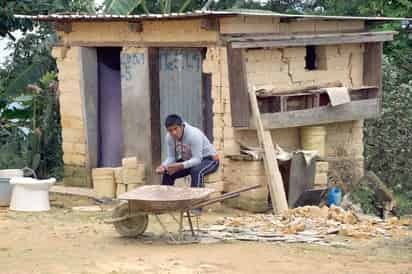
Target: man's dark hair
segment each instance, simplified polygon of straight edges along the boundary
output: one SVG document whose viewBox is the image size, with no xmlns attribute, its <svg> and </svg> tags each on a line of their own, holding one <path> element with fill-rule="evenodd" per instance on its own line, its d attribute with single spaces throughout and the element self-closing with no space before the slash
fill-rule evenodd
<svg viewBox="0 0 412 274">
<path fill-rule="evenodd" d="M 175 114 L 170 114 L 172 115 L 168 115 L 165 121 L 165 127 L 168 128 L 175 125 L 180 126 L 184 125 L 183 124 L 183 121 L 181 117 L 180 116 Z"/>
</svg>

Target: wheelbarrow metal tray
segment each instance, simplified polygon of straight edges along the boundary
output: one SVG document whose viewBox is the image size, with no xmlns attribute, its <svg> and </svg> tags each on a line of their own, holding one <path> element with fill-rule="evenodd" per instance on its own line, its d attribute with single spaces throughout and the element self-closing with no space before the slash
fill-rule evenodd
<svg viewBox="0 0 412 274">
<path fill-rule="evenodd" d="M 209 198 L 209 195 L 215 190 L 206 188 L 184 188 L 171 186 L 157 185 L 145 185 L 123 194 L 119 196 L 119 199 L 128 201 L 132 211 L 135 211 L 151 213 L 156 213 L 176 211 L 180 211 L 191 208 L 191 206 L 200 202 L 205 201 Z"/>
</svg>

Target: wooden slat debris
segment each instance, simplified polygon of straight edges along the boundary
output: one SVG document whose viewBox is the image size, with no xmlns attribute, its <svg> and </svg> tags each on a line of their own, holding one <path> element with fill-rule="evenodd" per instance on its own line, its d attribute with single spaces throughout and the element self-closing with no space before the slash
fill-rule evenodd
<svg viewBox="0 0 412 274">
<path fill-rule="evenodd" d="M 256 93 L 254 88 L 250 88 L 249 92 L 252 111 L 256 124 L 257 133 L 259 142 L 263 147 L 264 153 L 264 164 L 269 186 L 269 190 L 271 198 L 273 209 L 275 213 L 281 213 L 287 210 L 288 206 L 285 192 L 281 175 L 276 158 L 276 155 L 270 131 L 264 129 L 260 115 L 260 112 L 257 101 Z"/>
</svg>

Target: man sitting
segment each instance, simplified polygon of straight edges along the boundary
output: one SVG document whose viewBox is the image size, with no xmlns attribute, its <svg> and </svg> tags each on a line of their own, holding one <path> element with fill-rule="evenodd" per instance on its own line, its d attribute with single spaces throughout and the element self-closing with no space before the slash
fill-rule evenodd
<svg viewBox="0 0 412 274">
<path fill-rule="evenodd" d="M 204 187 L 204 176 L 214 172 L 218 169 L 219 163 L 219 158 L 214 147 L 202 131 L 197 128 L 190 125 L 182 120 L 180 116 L 174 114 L 167 117 L 165 123 L 168 133 L 166 137 L 167 151 L 167 158 L 156 170 L 157 173 L 162 174 L 162 185 L 174 185 L 175 179 L 191 175 L 191 187 Z"/>
</svg>

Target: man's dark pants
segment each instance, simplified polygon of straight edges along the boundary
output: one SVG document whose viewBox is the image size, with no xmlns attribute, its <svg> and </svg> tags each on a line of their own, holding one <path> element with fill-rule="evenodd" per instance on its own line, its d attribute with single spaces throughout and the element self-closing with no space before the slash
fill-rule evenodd
<svg viewBox="0 0 412 274">
<path fill-rule="evenodd" d="M 206 157 L 202 159 L 200 164 L 187 169 L 180 170 L 172 175 L 164 174 L 162 178 L 162 185 L 174 185 L 175 179 L 180 178 L 191 175 L 191 187 L 204 187 L 203 177 L 218 170 L 219 165 L 219 161 L 215 160 L 211 157 Z"/>
</svg>

